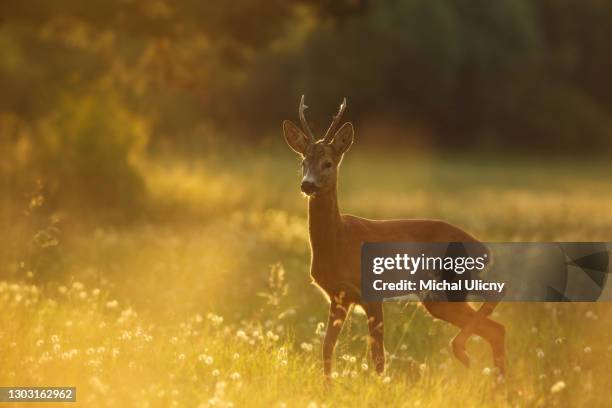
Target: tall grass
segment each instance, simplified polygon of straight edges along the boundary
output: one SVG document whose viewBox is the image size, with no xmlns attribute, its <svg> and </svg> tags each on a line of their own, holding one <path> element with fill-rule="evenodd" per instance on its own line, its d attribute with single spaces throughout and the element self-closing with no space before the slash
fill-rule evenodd
<svg viewBox="0 0 612 408">
<path fill-rule="evenodd" d="M 337 348 L 334 380 L 327 384 L 322 378 L 320 351 L 327 305 L 309 280 L 305 200 L 298 192 L 297 162 L 288 151 L 213 156 L 199 163 L 165 159 L 141 164 L 150 199 L 143 218 L 124 226 L 99 223 L 96 217 L 73 219 L 68 212 L 59 223 L 45 215 L 15 218 L 1 231 L 0 288 L 0 385 L 75 385 L 80 406 L 289 406 L 484 406 L 606 406 L 611 404 L 612 314 L 611 304 L 501 304 L 494 317 L 507 325 L 508 373 L 502 382 L 493 370 L 487 345 L 475 336 L 468 345 L 473 367 L 466 370 L 449 355 L 448 342 L 457 329 L 431 318 L 415 303 L 388 303 L 385 307 L 386 338 L 389 366 L 384 376 L 375 376 L 367 358 L 365 318 L 356 312 L 351 316 Z M 342 210 L 373 218 L 441 217 L 462 226 L 484 240 L 609 240 L 612 236 L 612 183 L 608 164 L 479 158 L 422 157 L 415 161 L 397 154 L 349 153 L 341 173 L 340 202 Z M 45 230 L 53 231 L 53 245 L 34 237 Z"/>
</svg>

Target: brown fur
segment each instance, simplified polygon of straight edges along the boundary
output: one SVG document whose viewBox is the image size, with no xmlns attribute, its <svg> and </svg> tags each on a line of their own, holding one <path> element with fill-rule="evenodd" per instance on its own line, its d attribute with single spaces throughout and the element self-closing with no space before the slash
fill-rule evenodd
<svg viewBox="0 0 612 408">
<path fill-rule="evenodd" d="M 347 214 L 340 214 L 337 198 L 337 184 L 338 170 L 344 154 L 352 144 L 354 131 L 351 123 L 345 123 L 330 142 L 312 140 L 290 121 L 285 121 L 283 125 L 284 135 L 289 146 L 303 157 L 303 175 L 302 190 L 308 189 L 308 218 L 311 252 L 311 276 L 316 285 L 322 290 L 330 302 L 329 317 L 323 347 L 324 372 L 327 377 L 331 374 L 333 353 L 337 339 L 350 308 L 356 304 L 362 306 L 368 319 L 370 350 L 377 372 L 383 373 L 385 364 L 383 339 L 384 328 L 382 303 L 363 303 L 360 294 L 360 253 L 363 242 L 478 242 L 474 237 L 459 228 L 439 220 L 371 220 Z M 461 330 L 451 343 L 454 354 L 464 365 L 469 366 L 469 359 L 465 351 L 465 344 L 473 333 L 486 339 L 492 347 L 494 362 L 503 374 L 504 368 L 504 345 L 505 331 L 504 326 L 488 318 L 497 303 L 485 303 L 477 312 L 468 303 L 423 302 L 426 309 L 435 317 L 458 326 Z"/>
</svg>

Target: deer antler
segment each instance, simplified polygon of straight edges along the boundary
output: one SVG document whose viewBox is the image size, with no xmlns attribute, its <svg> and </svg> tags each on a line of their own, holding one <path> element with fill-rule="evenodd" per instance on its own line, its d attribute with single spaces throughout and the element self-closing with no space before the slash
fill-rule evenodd
<svg viewBox="0 0 612 408">
<path fill-rule="evenodd" d="M 338 125 L 346 108 L 347 103 L 346 102 L 346 97 L 345 97 L 340 105 L 338 112 L 333 118 L 333 120 L 331 124 L 325 134 L 324 139 L 323 137 L 323 142 L 327 143 L 331 142 L 331 140 L 333 137 L 335 129 Z"/>
<path fill-rule="evenodd" d="M 305 109 L 309 107 L 305 105 L 304 100 L 304 95 L 301 96 L 301 97 L 299 109 L 299 116 L 303 129 L 305 132 L 310 142 L 314 142 L 314 136 L 311 130 L 310 129 L 304 114 Z"/>
</svg>

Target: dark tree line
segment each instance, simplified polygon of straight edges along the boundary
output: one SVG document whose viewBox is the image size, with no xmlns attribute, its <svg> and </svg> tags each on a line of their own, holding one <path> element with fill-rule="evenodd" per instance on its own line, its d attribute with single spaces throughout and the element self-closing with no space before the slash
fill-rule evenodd
<svg viewBox="0 0 612 408">
<path fill-rule="evenodd" d="M 87 92 L 104 78 L 126 107 L 151 119 L 154 138 L 173 133 L 184 133 L 205 120 L 222 126 L 240 121 L 263 134 L 292 111 L 299 94 L 305 93 L 318 104 L 311 114 L 322 123 L 342 95 L 349 96 L 353 119 L 386 114 L 404 122 L 417 122 L 433 129 L 436 141 L 445 146 L 484 142 L 496 145 L 523 145 L 596 148 L 609 144 L 612 101 L 612 55 L 608 42 L 612 35 L 612 1 L 530 0 L 416 0 L 272 1 L 242 0 L 229 2 L 117 0 L 85 2 L 73 0 L 47 1 L 4 0 L 0 9 L 1 79 L 0 109 L 30 120 L 46 115 L 66 93 Z"/>
<path fill-rule="evenodd" d="M 406 139 L 404 128 L 426 129 L 427 142 L 444 149 L 462 148 L 531 149 L 569 153 L 580 150 L 601 152 L 612 145 L 612 54 L 609 41 L 612 36 L 612 1 L 602 0 L 266 0 L 238 0 L 219 2 L 196 0 L 58 0 L 0 1 L 0 150 L 8 152 L 0 165 L 2 190 L 14 190 L 43 175 L 46 187 L 59 198 L 64 193 L 90 191 L 93 201 L 121 207 L 128 192 L 144 189 L 132 162 L 145 149 L 191 147 L 228 137 L 256 140 L 278 132 L 281 120 L 295 116 L 300 94 L 305 93 L 312 108 L 308 113 L 316 130 L 325 127 L 343 96 L 349 97 L 349 118 L 358 124 L 374 119 L 401 124 L 384 138 Z M 381 137 L 371 133 L 359 137 Z"/>
<path fill-rule="evenodd" d="M 440 146 L 477 145 L 531 147 L 555 150 L 581 149 L 590 150 L 609 145 L 612 138 L 612 78 L 612 55 L 608 40 L 612 35 L 612 2 L 548 0 L 542 1 L 512 0 L 449 0 L 444 1 L 408 0 L 404 1 L 372 1 L 357 14 L 345 16 L 317 27 L 299 48 L 261 54 L 251 69 L 250 106 L 261 107 L 253 113 L 263 124 L 288 114 L 285 107 L 298 93 L 307 92 L 315 101 L 323 101 L 329 113 L 341 94 L 350 96 L 352 114 L 359 118 L 378 114 L 395 116 L 401 120 L 423 123 L 434 130 L 433 136 Z M 260 99 L 271 101 L 272 107 L 252 103 Z"/>
</svg>

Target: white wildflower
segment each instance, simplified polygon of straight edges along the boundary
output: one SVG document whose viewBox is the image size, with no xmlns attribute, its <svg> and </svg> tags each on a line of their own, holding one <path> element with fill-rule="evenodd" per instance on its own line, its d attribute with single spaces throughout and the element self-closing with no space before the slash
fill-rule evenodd
<svg viewBox="0 0 612 408">
<path fill-rule="evenodd" d="M 551 387 L 550 391 L 553 395 L 554 394 L 558 393 L 562 391 L 566 388 L 566 383 L 563 381 L 558 381 Z"/>
<path fill-rule="evenodd" d="M 314 349 L 313 348 L 312 344 L 304 342 L 303 341 L 300 346 L 302 350 L 307 351 L 305 352 L 310 352 Z"/>
<path fill-rule="evenodd" d="M 106 303 L 106 307 L 109 309 L 116 309 L 118 306 L 118 301 L 116 300 L 111 300 Z"/>
</svg>

